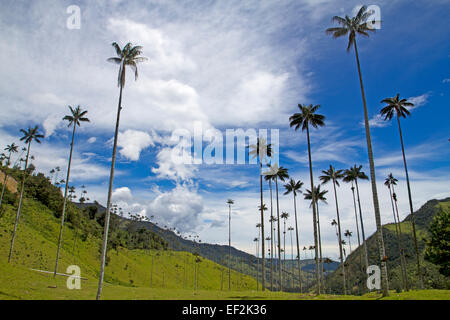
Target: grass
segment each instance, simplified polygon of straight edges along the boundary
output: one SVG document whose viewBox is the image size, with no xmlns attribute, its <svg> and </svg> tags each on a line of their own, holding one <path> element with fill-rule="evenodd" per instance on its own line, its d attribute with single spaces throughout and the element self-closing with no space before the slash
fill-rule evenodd
<svg viewBox="0 0 450 320">
<path fill-rule="evenodd" d="M 7 258 L 15 213 L 13 206 L 5 205 L 0 221 L 0 299 L 88 300 L 95 299 L 98 281 L 98 276 L 100 239 L 90 236 L 84 241 L 79 239 L 73 257 L 72 252 L 75 231 L 68 224 L 64 232 L 64 245 L 62 251 L 59 272 L 65 273 L 68 266 L 74 264 L 80 266 L 82 277 L 86 277 L 87 281 L 81 281 L 81 290 L 68 290 L 66 283 L 68 278 L 60 276 L 54 278 L 52 274 L 45 274 L 30 270 L 29 268 L 52 271 L 54 266 L 59 228 L 59 221 L 48 208 L 33 200 L 26 200 L 24 205 L 16 239 L 16 243 L 12 263 L 8 264 Z M 110 300 L 275 300 L 373 300 L 381 298 L 379 294 L 373 293 L 362 296 L 323 295 L 319 296 L 308 294 L 269 292 L 256 291 L 256 281 L 251 277 L 232 271 L 232 291 L 227 291 L 227 269 L 209 260 L 203 258 L 200 264 L 199 290 L 194 290 L 194 256 L 190 253 L 184 252 L 149 250 L 131 250 L 120 248 L 109 252 L 110 260 L 106 268 L 105 282 L 102 298 Z M 390 297 L 383 299 L 450 299 L 450 290 L 426 290 L 408 292 L 399 294 L 392 292 Z M 153 276 L 150 275 L 153 259 Z"/>
</svg>

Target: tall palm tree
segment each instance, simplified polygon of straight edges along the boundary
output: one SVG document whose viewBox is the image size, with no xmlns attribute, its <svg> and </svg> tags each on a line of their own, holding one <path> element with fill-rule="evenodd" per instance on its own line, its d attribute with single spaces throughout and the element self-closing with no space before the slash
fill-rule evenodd
<svg viewBox="0 0 450 320">
<path fill-rule="evenodd" d="M 283 220 L 283 263 L 285 267 L 286 265 L 286 222 L 289 217 L 289 214 L 286 212 L 282 212 L 281 216 L 280 216 Z"/>
<path fill-rule="evenodd" d="M 259 247 L 258 249 L 259 241 L 259 236 L 258 238 L 254 238 L 253 241 L 255 242 L 256 250 L 255 254 L 257 265 L 257 278 L 256 276 L 257 284 L 257 292 L 259 289 L 259 268 L 258 257 Z"/>
<path fill-rule="evenodd" d="M 281 257 L 280 253 L 281 249 L 280 245 L 281 245 L 280 222 L 279 198 L 278 189 L 278 180 L 285 182 L 284 181 L 289 178 L 288 173 L 288 169 L 281 167 L 280 168 L 276 162 L 273 166 L 271 166 L 269 171 L 264 174 L 269 177 L 270 177 L 275 181 L 276 189 L 277 212 L 277 225 L 278 229 L 277 233 L 278 243 L 277 248 L 278 246 L 278 258 L 280 290 L 282 292 L 282 278 L 281 261 Z"/>
<path fill-rule="evenodd" d="M 268 172 L 263 173 L 265 181 L 268 181 L 269 185 L 270 199 L 270 219 L 269 219 L 271 231 L 271 239 L 270 250 L 271 254 L 270 265 L 270 280 L 271 292 L 273 289 L 273 221 L 274 223 L 273 216 L 273 206 L 272 185 L 273 177 L 271 173 L 272 169 L 269 164 L 270 171 Z"/>
<path fill-rule="evenodd" d="M 284 185 L 286 191 L 285 191 L 284 195 L 291 193 L 293 194 L 294 208 L 295 226 L 296 236 L 297 258 L 298 278 L 300 291 L 302 294 L 302 286 L 301 269 L 300 256 L 299 235 L 298 222 L 296 201 L 297 193 L 302 193 L 301 189 L 304 183 L 299 180 L 297 181 L 291 178 L 288 182 L 288 183 Z"/>
<path fill-rule="evenodd" d="M 73 108 L 70 105 L 69 107 L 71 114 L 65 116 L 63 119 L 64 120 L 69 122 L 68 127 L 73 126 L 72 139 L 70 147 L 69 161 L 68 164 L 66 180 L 64 198 L 62 215 L 61 216 L 61 223 L 58 244 L 55 266 L 54 273 L 54 277 L 56 277 L 62 240 L 66 207 L 68 194 L 70 173 L 72 157 L 75 135 L 77 126 L 81 126 L 81 122 L 91 122 L 85 115 L 89 112 L 86 110 L 82 110 L 80 106 Z"/>
<path fill-rule="evenodd" d="M 364 252 L 365 264 L 366 270 L 369 265 L 368 258 L 368 252 L 365 234 L 365 232 L 362 214 L 361 203 L 360 198 L 358 180 L 369 180 L 368 176 L 362 171 L 362 165 L 358 166 L 354 165 L 354 166 L 347 170 L 346 169 L 345 175 L 343 179 L 344 182 L 355 182 L 356 189 L 357 193 L 357 198 L 359 210 L 361 229 L 363 245 Z"/>
<path fill-rule="evenodd" d="M 350 254 L 352 250 L 351 249 L 351 238 L 353 234 L 350 230 L 347 229 L 344 234 L 344 236 L 348 238 L 350 250 Z"/>
<path fill-rule="evenodd" d="M 112 45 L 116 51 L 117 57 L 108 58 L 108 61 L 119 65 L 118 80 L 118 86 L 120 89 L 117 116 L 115 130 L 112 159 L 108 192 L 107 205 L 105 216 L 104 230 L 101 259 L 99 281 L 98 290 L 96 299 L 99 300 L 101 296 L 104 274 L 108 237 L 112 193 L 116 155 L 118 135 L 119 129 L 120 115 L 122 108 L 122 94 L 126 78 L 126 70 L 127 66 L 133 70 L 135 75 L 135 81 L 138 77 L 138 73 L 137 64 L 145 61 L 148 59 L 140 56 L 142 53 L 142 46 L 134 46 L 130 43 L 127 43 L 122 49 L 115 41 Z"/>
<path fill-rule="evenodd" d="M 396 233 L 400 251 L 401 266 L 402 274 L 402 278 L 404 289 L 409 292 L 408 278 L 407 280 L 406 263 L 405 258 L 404 251 L 401 239 L 401 225 L 399 219 L 396 218 L 396 212 L 395 208 L 397 207 L 395 203 L 394 207 L 394 197 L 395 193 L 394 188 L 398 181 L 391 172 L 386 179 L 384 184 L 388 187 L 390 195 L 391 202 L 393 213 L 394 219 L 394 223 L 396 227 Z M 398 211 L 397 214 L 398 216 Z"/>
<path fill-rule="evenodd" d="M 299 110 L 300 108 L 300 113 L 296 113 L 290 117 L 290 126 L 293 127 L 297 130 L 301 127 L 302 131 L 306 130 L 307 134 L 308 153 L 309 161 L 310 177 L 311 189 L 314 194 L 314 183 L 313 176 L 311 155 L 310 136 L 310 126 L 315 128 L 322 127 L 326 124 L 324 122 L 325 118 L 324 116 L 316 113 L 320 107 L 320 105 L 304 105 L 298 104 Z M 317 227 L 316 206 L 313 200 L 313 215 L 314 237 L 316 255 L 315 256 L 316 261 L 315 262 L 316 266 L 315 267 L 317 287 L 317 294 L 320 294 L 320 280 L 319 273 L 318 248 Z"/>
<path fill-rule="evenodd" d="M 360 235 L 359 227 L 357 210 L 355 194 L 355 188 L 353 183 L 355 179 L 353 173 L 351 169 L 346 169 L 344 172 L 344 176 L 343 181 L 349 183 L 347 182 L 351 182 L 351 188 L 353 200 L 354 208 L 355 219 L 357 235 L 358 243 L 358 247 L 360 247 L 361 246 Z M 360 266 L 362 266 L 362 252 L 360 249 Z"/>
<path fill-rule="evenodd" d="M 39 133 L 39 126 L 35 126 L 34 128 L 29 127 L 26 132 L 24 129 L 19 130 L 23 133 L 23 137 L 19 140 L 28 144 L 27 149 L 27 155 L 25 161 L 25 165 L 23 173 L 21 189 L 16 217 L 13 232 L 10 249 L 9 253 L 8 262 L 9 263 L 11 259 L 13 251 L 15 238 L 18 225 L 20 217 L 22 206 L 26 174 L 30 153 L 31 148 L 31 144 L 34 140 L 37 143 L 41 143 L 40 139 L 44 138 L 44 135 Z"/>
<path fill-rule="evenodd" d="M 413 234 L 416 259 L 417 267 L 417 272 L 419 276 L 421 290 L 424 288 L 423 280 L 423 276 L 420 265 L 419 253 L 418 248 L 414 214 L 410 184 L 403 139 L 402 131 L 400 122 L 400 118 L 405 118 L 410 115 L 410 111 L 407 109 L 415 105 L 406 99 L 400 99 L 398 92 L 395 97 L 382 99 L 381 103 L 387 104 L 381 109 L 380 114 L 385 117 L 384 121 L 390 121 L 396 115 L 400 138 L 402 151 L 403 161 L 405 172 L 408 194 L 409 205 L 411 217 L 412 230 Z"/>
<path fill-rule="evenodd" d="M 314 195 L 315 197 L 317 216 L 317 221 L 319 250 L 320 259 L 321 277 L 322 285 L 325 291 L 324 270 L 322 252 L 321 232 L 320 223 L 319 205 L 319 201 L 321 201 L 326 204 L 327 204 L 325 194 L 329 192 L 326 190 L 320 190 L 320 183 L 315 189 Z M 307 189 L 305 193 L 304 199 L 309 200 L 311 200 L 310 207 L 312 206 L 312 202 L 313 196 L 311 191 Z"/>
<path fill-rule="evenodd" d="M 231 290 L 231 205 L 235 204 L 233 203 L 235 202 L 231 199 L 229 199 L 228 198 L 227 203 L 229 207 L 229 247 L 228 263 L 229 283 L 229 290 Z"/>
<path fill-rule="evenodd" d="M 261 214 L 261 227 L 262 239 L 264 239 L 264 214 L 263 191 L 263 185 L 262 180 L 263 175 L 262 170 L 264 161 L 272 156 L 272 151 L 271 144 L 267 144 L 267 141 L 262 137 L 258 137 L 256 145 L 251 145 L 247 148 L 249 148 L 249 156 L 255 157 L 259 160 L 260 164 L 260 206 L 259 206 Z M 262 263 L 261 267 L 262 275 L 262 291 L 266 290 L 265 289 L 265 248 L 264 241 L 262 241 L 262 247 L 261 245 L 262 255 Z"/>
<path fill-rule="evenodd" d="M 337 194 L 336 186 L 340 186 L 338 181 L 344 177 L 343 170 L 336 170 L 331 164 L 328 170 L 322 170 L 323 175 L 319 177 L 323 184 L 327 184 L 328 182 L 332 182 L 334 191 L 335 199 L 336 212 L 337 216 L 338 228 L 339 247 L 340 253 L 340 258 L 342 266 L 343 274 L 343 281 L 344 295 L 347 295 L 346 284 L 345 267 L 342 246 L 342 240 L 341 227 L 339 210 Z"/>
<path fill-rule="evenodd" d="M 259 248 L 261 237 L 261 225 L 262 224 L 258 223 L 256 224 L 256 228 L 258 228 L 258 251 L 259 253 Z M 257 290 L 259 290 L 259 254 L 257 254 Z M 263 257 L 262 257 L 263 259 L 265 258 Z"/>
<path fill-rule="evenodd" d="M 7 145 L 7 146 L 4 150 L 8 152 L 8 156 L 6 157 L 7 163 L 6 161 L 6 165 L 8 168 L 11 162 L 11 157 L 13 153 L 17 153 L 18 151 L 18 146 L 13 143 L 11 145 Z M 0 200 L 0 209 L 1 207 L 3 198 L 6 187 L 8 175 L 6 170 L 4 173 L 4 178 Z"/>
<path fill-rule="evenodd" d="M 364 89 L 358 52 L 356 38 L 357 35 L 361 35 L 367 37 L 369 36 L 368 31 L 376 31 L 368 26 L 367 20 L 372 13 L 368 11 L 366 6 L 362 6 L 359 10 L 355 17 L 344 16 L 346 17 L 333 16 L 332 21 L 341 25 L 338 27 L 328 28 L 326 31 L 327 34 L 331 34 L 334 38 L 337 38 L 348 35 L 348 40 L 347 51 L 349 52 L 352 46 L 354 47 L 360 84 L 364 110 L 364 119 L 370 169 L 370 173 L 372 190 L 372 195 L 374 207 L 377 230 L 377 240 L 382 272 L 382 286 L 383 296 L 389 296 L 387 265 L 386 267 L 385 251 L 383 238 L 380 212 L 377 189 L 376 183 L 374 159 L 373 158 L 373 152 L 367 106 Z"/>
<path fill-rule="evenodd" d="M 294 228 L 291 226 L 287 228 L 290 233 L 291 251 L 291 260 L 295 259 L 294 258 L 293 253 L 293 244 L 292 231 L 294 231 Z M 294 286 L 294 280 L 293 276 L 294 272 L 294 263 L 292 263 L 291 266 L 291 283 L 292 289 Z"/>
</svg>

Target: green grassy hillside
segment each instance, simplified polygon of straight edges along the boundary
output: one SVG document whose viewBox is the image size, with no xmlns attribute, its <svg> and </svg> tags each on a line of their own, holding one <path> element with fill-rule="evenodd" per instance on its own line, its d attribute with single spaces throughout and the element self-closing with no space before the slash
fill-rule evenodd
<svg viewBox="0 0 450 320">
<path fill-rule="evenodd" d="M 194 289 L 194 268 L 196 264 L 199 270 L 198 285 L 200 289 L 211 289 L 220 290 L 223 271 L 223 287 L 227 281 L 225 268 L 211 261 L 200 257 L 201 262 L 196 262 L 196 257 L 190 253 L 161 250 L 129 250 L 119 246 L 117 250 L 111 249 L 106 270 L 105 279 L 107 283 L 131 287 L 141 286 L 146 287 L 180 289 Z M 44 270 L 53 270 L 55 261 L 59 228 L 59 221 L 47 207 L 36 201 L 27 199 L 24 203 L 21 219 L 18 230 L 12 262 L 14 266 Z M 75 264 L 81 268 L 82 276 L 94 280 L 98 274 L 100 249 L 101 240 L 97 237 L 89 235 L 84 239 L 78 236 L 74 251 L 75 231 L 69 222 L 64 229 L 64 243 L 61 255 L 60 266 L 58 271 L 64 273 L 69 265 Z M 6 265 L 15 214 L 15 208 L 10 205 L 5 205 L 0 221 L 0 259 L 4 259 Z M 247 290 L 251 288 L 256 288 L 256 281 L 252 278 L 233 271 L 232 276 L 232 286 L 234 290 Z M 9 282 L 1 281 L 1 292 Z"/>
<path fill-rule="evenodd" d="M 421 264 L 424 276 L 424 284 L 426 289 L 450 289 L 450 279 L 440 274 L 436 265 L 424 260 L 425 241 L 428 237 L 428 228 L 434 216 L 441 210 L 450 210 L 450 198 L 440 200 L 430 200 L 415 212 L 416 231 Z M 383 234 L 386 253 L 388 258 L 387 264 L 390 282 L 389 285 L 391 289 L 399 289 L 402 287 L 400 255 L 395 226 L 394 224 L 387 224 L 383 226 Z M 408 216 L 401 223 L 402 236 L 400 241 L 403 243 L 407 265 L 407 270 L 409 287 L 413 289 L 419 289 L 414 246 L 410 216 Z M 360 258 L 363 251 L 362 246 L 352 252 L 347 258 L 345 263 L 348 282 L 348 286 L 353 294 L 359 294 L 365 291 L 365 282 L 366 276 L 362 273 Z M 340 266 L 336 271 L 329 276 L 327 280 L 327 288 L 329 292 L 336 293 L 342 293 L 342 269 Z M 367 243 L 369 255 L 369 264 L 376 264 L 379 258 L 375 233 L 367 239 Z"/>
</svg>

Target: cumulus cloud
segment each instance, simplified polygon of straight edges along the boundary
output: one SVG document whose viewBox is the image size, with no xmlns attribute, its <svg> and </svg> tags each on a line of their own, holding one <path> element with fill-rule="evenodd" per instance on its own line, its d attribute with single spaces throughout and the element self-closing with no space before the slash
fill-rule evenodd
<svg viewBox="0 0 450 320">
<path fill-rule="evenodd" d="M 115 189 L 112 195 L 112 198 L 114 202 L 126 202 L 131 200 L 132 198 L 131 190 L 127 187 L 123 187 Z"/>
<path fill-rule="evenodd" d="M 126 130 L 125 132 L 119 133 L 118 140 L 118 145 L 120 148 L 119 153 L 126 158 L 130 160 L 135 161 L 139 160 L 140 155 L 141 151 L 145 149 L 150 146 L 154 146 L 154 142 L 150 135 L 147 132 L 134 130 Z"/>
<path fill-rule="evenodd" d="M 96 137 L 92 137 L 88 139 L 87 142 L 91 144 L 96 142 L 97 138 Z"/>
<path fill-rule="evenodd" d="M 427 93 L 417 96 L 411 97 L 408 98 L 409 102 L 413 103 L 414 104 L 414 108 L 416 108 L 420 107 L 424 105 L 428 102 L 429 94 Z"/>
</svg>

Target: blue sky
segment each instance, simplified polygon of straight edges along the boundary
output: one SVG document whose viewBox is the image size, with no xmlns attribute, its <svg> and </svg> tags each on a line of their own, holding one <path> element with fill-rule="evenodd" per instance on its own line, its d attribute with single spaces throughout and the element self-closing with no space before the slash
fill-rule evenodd
<svg viewBox="0 0 450 320">
<path fill-rule="evenodd" d="M 224 134 L 226 129 L 280 129 L 280 164 L 288 168 L 293 177 L 309 185 L 305 135 L 289 128 L 288 117 L 297 110 L 297 103 L 321 104 L 320 112 L 326 116 L 326 127 L 312 133 L 312 148 L 315 179 L 331 164 L 338 168 L 346 168 L 356 163 L 368 170 L 364 129 L 362 125 L 363 110 L 354 54 L 346 51 L 346 39 L 335 40 L 325 34 L 332 16 L 350 14 L 358 4 L 379 5 L 383 24 L 369 39 L 357 38 L 370 117 L 383 223 L 392 221 L 387 189 L 381 183 L 390 171 L 399 179 L 398 191 L 402 216 L 408 213 L 397 126 L 377 119 L 381 99 L 399 94 L 416 104 L 411 117 L 402 121 L 413 192 L 415 209 L 430 199 L 450 196 L 449 125 L 450 49 L 448 21 L 450 1 L 333 1 L 325 0 L 281 1 L 59 1 L 34 1 L 2 1 L 0 13 L 0 56 L 5 63 L 0 70 L 5 80 L 0 87 L 0 144 L 5 145 L 19 140 L 19 129 L 38 123 L 48 136 L 41 145 L 32 145 L 37 170 L 47 173 L 56 166 L 66 168 L 70 132 L 61 120 L 68 110 L 67 105 L 79 105 L 88 110 L 91 123 L 83 125 L 78 134 L 71 183 L 77 187 L 85 184 L 91 198 L 105 203 L 118 94 L 116 66 L 105 62 L 107 58 L 115 55 L 111 42 L 142 44 L 149 61 L 140 66 L 140 77 L 136 83 L 130 75 L 125 86 L 114 200 L 127 211 L 154 216 L 159 223 L 176 227 L 185 232 L 197 232 L 205 242 L 226 244 L 226 198 L 235 199 L 233 218 L 233 245 L 253 253 L 253 238 L 257 235 L 258 169 L 255 165 L 175 165 L 170 161 L 172 132 L 177 129 L 192 130 L 194 122 L 201 122 L 204 128 L 216 128 Z M 336 216 L 332 201 L 321 207 L 324 253 L 336 259 L 338 250 L 334 232 L 329 222 Z M 342 185 L 338 192 L 344 229 L 356 230 L 349 186 Z M 313 244 L 311 211 L 305 201 L 299 199 L 301 246 Z M 365 223 L 369 234 L 376 230 L 369 183 L 362 183 L 361 189 Z M 66 8 L 73 3 L 81 8 L 81 30 L 66 29 Z M 293 214 L 291 197 L 280 196 L 280 209 Z"/>
</svg>

